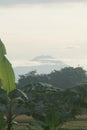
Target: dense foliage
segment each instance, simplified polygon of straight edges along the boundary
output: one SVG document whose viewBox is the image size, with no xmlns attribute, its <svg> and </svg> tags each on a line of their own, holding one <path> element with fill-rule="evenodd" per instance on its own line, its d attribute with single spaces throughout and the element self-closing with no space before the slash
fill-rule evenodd
<svg viewBox="0 0 87 130">
<path fill-rule="evenodd" d="M 65 68 L 59 71 L 55 70 L 49 74 L 37 74 L 36 71 L 33 71 L 25 75 L 20 75 L 20 77 L 18 81 L 18 87 L 20 88 L 27 85 L 27 84 L 31 83 L 35 83 L 40 82 L 50 84 L 56 87 L 61 88 L 65 88 L 63 89 L 75 86 L 79 84 L 81 84 L 87 81 L 87 76 L 85 70 L 82 69 L 84 68 L 79 67 L 75 68 L 71 67 L 66 67 L 68 68 Z"/>
<path fill-rule="evenodd" d="M 61 125 L 65 122 L 76 118 L 76 115 L 80 115 L 83 109 L 83 108 L 87 108 L 87 84 L 79 85 L 71 88 L 65 89 L 64 90 L 56 88 L 57 87 L 50 86 L 46 84 L 37 83 L 33 83 L 21 88 L 23 89 L 21 90 L 23 91 L 28 94 L 27 95 L 32 101 L 35 105 L 34 109 L 32 109 L 31 115 L 37 120 L 41 121 L 45 124 L 42 124 L 42 126 L 44 129 L 45 130 L 55 130 L 59 128 L 57 127 L 61 127 Z"/>
</svg>

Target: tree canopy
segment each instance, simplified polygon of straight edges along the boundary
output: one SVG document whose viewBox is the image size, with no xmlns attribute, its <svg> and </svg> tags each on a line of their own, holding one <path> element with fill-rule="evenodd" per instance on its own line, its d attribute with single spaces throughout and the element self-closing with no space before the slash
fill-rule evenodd
<svg viewBox="0 0 87 130">
<path fill-rule="evenodd" d="M 79 67 L 74 68 L 72 67 L 67 67 L 65 68 L 64 68 L 59 71 L 55 70 L 49 74 L 38 74 L 34 71 L 26 74 L 24 75 L 20 75 L 20 77 L 18 81 L 18 87 L 21 87 L 25 86 L 30 83 L 35 83 L 40 82 L 50 84 L 56 87 L 65 89 L 66 88 L 72 87 L 83 83 L 87 81 L 87 77 L 86 72 L 83 68 Z"/>
</svg>

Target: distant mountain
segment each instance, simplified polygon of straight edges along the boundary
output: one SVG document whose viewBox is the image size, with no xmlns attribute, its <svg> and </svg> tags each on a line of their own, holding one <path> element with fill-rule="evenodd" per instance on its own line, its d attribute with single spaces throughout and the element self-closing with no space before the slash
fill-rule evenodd
<svg viewBox="0 0 87 130">
<path fill-rule="evenodd" d="M 45 55 L 40 55 L 42 56 L 38 56 L 32 59 L 32 61 L 40 61 L 49 60 L 53 60 L 55 59 L 51 56 Z"/>
<path fill-rule="evenodd" d="M 45 64 L 58 64 L 56 63 L 64 65 L 64 63 L 60 61 L 59 61 L 51 56 L 41 55 L 42 56 L 38 56 L 31 60 L 31 61 L 38 62 Z"/>
<path fill-rule="evenodd" d="M 18 66 L 14 68 L 15 76 L 16 74 L 16 79 L 18 79 L 18 75 L 22 75 L 34 70 L 36 70 L 38 74 L 39 73 L 42 74 L 40 73 L 46 74 L 52 72 L 54 70 L 59 70 L 63 68 L 69 66 L 67 65 L 61 61 L 59 61 L 56 59 L 50 56 L 48 56 L 44 55 L 46 56 L 42 55 L 40 56 L 38 56 L 34 58 L 30 61 L 28 61 L 33 63 L 32 66 L 28 66 L 28 64 L 26 67 L 26 63 L 24 66 Z"/>
</svg>

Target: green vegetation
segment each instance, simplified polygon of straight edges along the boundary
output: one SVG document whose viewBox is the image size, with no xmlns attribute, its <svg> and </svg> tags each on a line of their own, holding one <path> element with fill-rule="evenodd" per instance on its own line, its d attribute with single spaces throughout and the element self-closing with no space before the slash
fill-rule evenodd
<svg viewBox="0 0 87 130">
<path fill-rule="evenodd" d="M 78 116 L 82 114 L 84 111 L 84 109 L 87 109 L 87 84 L 83 82 L 85 82 L 87 77 L 86 76 L 86 72 L 81 68 L 80 67 L 76 68 L 71 67 L 62 69 L 61 71 L 55 71 L 48 75 L 37 75 L 34 71 L 25 76 L 21 76 L 18 83 L 16 89 L 14 74 L 13 70 L 10 63 L 9 62 L 5 56 L 6 52 L 4 45 L 0 40 L 0 77 L 1 81 L 0 96 L 0 130 L 49 130 L 70 129 L 79 128 L 83 129 L 83 125 L 80 125 L 83 121 L 79 120 L 77 120 Z M 86 128 L 86 121 L 84 121 L 84 124 L 84 128 Z M 75 122 L 72 120 L 76 120 Z M 61 89 L 64 88 L 66 89 Z"/>
<path fill-rule="evenodd" d="M 7 93 L 8 93 L 16 88 L 15 83 L 15 78 L 14 73 L 12 67 L 10 63 L 6 57 L 5 54 L 6 56 L 6 50 L 4 45 L 0 39 L 0 77 L 2 85 L 4 89 L 4 91 L 5 89 Z"/>
<path fill-rule="evenodd" d="M 47 84 L 46 83 L 56 87 L 59 88 L 64 89 L 72 87 L 77 85 L 82 84 L 87 81 L 87 76 L 85 70 L 82 69 L 84 68 L 79 67 L 75 68 L 71 67 L 66 67 L 59 71 L 55 70 L 49 74 L 37 74 L 36 71 L 33 71 L 28 73 L 24 75 L 20 75 L 20 77 L 18 81 L 18 88 L 20 88 L 27 85 L 28 84 L 32 83 L 36 83 L 40 82 L 43 83 Z"/>
</svg>

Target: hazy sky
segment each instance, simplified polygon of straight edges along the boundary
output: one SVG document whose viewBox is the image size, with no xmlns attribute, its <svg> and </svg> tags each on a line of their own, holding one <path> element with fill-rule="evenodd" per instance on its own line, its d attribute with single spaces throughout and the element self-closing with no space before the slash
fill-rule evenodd
<svg viewBox="0 0 87 130">
<path fill-rule="evenodd" d="M 4 0 L 2 1 L 0 0 L 0 36 L 6 47 L 7 48 L 8 56 L 11 61 L 13 65 L 17 65 L 19 62 L 23 63 L 27 60 L 29 60 L 39 55 L 50 55 L 56 58 L 57 59 L 61 60 L 68 64 L 75 65 L 87 66 L 87 4 L 86 0 L 61 0 L 61 3 L 60 0 L 48 0 L 44 0 L 46 2 L 43 2 L 43 0 L 31 0 L 17 0 L 17 3 L 16 0 Z"/>
</svg>

